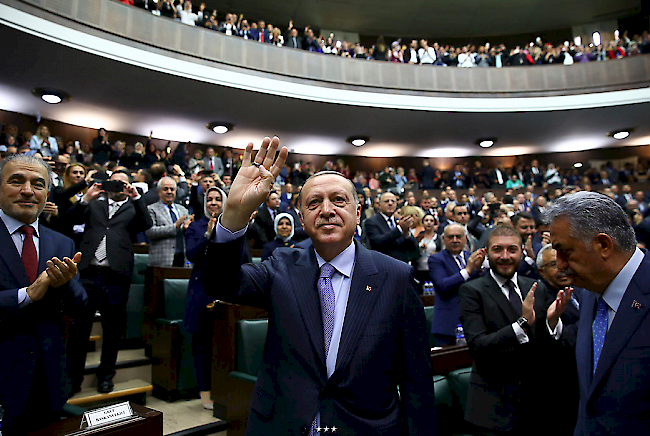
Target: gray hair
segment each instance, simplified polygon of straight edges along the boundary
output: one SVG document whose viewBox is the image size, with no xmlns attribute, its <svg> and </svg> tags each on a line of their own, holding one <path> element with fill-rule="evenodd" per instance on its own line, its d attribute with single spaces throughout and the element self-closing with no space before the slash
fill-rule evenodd
<svg viewBox="0 0 650 436">
<path fill-rule="evenodd" d="M 616 248 L 626 253 L 633 252 L 636 246 L 636 240 L 634 231 L 628 220 L 627 214 L 614 200 L 604 194 L 586 191 L 582 191 L 567 195 L 553 201 L 546 209 L 543 216 L 543 221 L 548 224 L 563 216 L 569 223 L 571 236 L 582 241 L 589 250 L 592 240 L 600 233 L 604 233 L 611 237 Z"/>
<path fill-rule="evenodd" d="M 49 164 L 42 160 L 42 159 L 24 154 L 19 155 L 15 154 L 7 157 L 0 162 L 0 184 L 2 180 L 2 174 L 5 167 L 9 162 L 17 162 L 26 164 L 39 165 L 46 169 L 47 174 L 48 192 L 52 185 L 53 171 Z"/>
<path fill-rule="evenodd" d="M 177 184 L 175 180 L 171 177 L 167 176 L 163 176 L 158 182 L 157 186 L 157 190 L 159 193 L 162 189 L 162 182 L 165 180 L 169 180 L 172 182 L 173 182 L 175 189 L 177 189 Z"/>
<path fill-rule="evenodd" d="M 536 258 L 536 263 L 537 267 L 541 269 L 544 265 L 543 256 L 545 252 L 552 249 L 552 244 L 545 244 L 540 250 Z"/>
<path fill-rule="evenodd" d="M 310 180 L 316 177 L 326 175 L 335 175 L 339 176 L 348 182 L 351 196 L 352 196 L 355 206 L 355 207 L 359 205 L 358 197 L 356 192 L 356 188 L 353 182 L 342 174 L 336 171 L 330 170 L 326 170 L 315 173 L 306 180 L 304 185 Z M 300 200 L 302 203 L 302 195 L 300 195 Z M 301 193 L 302 194 L 302 190 Z"/>
</svg>

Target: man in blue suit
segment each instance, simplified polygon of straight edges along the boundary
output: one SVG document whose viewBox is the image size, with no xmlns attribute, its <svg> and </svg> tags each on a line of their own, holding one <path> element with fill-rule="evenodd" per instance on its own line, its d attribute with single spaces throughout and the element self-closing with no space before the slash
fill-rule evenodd
<svg viewBox="0 0 650 436">
<path fill-rule="evenodd" d="M 460 313 L 458 293 L 460 286 L 469 280 L 477 277 L 485 256 L 485 249 L 480 249 L 472 253 L 463 249 L 466 243 L 465 227 L 460 224 L 452 223 L 445 228 L 442 238 L 445 246 L 443 250 L 430 256 L 428 262 L 430 277 L 434 286 L 435 296 L 434 314 L 431 331 L 434 335 L 439 346 L 455 345 L 455 330 L 460 321 Z"/>
<path fill-rule="evenodd" d="M 70 389 L 63 340 L 61 334 L 62 311 L 73 314 L 82 310 L 85 305 L 87 297 L 77 278 L 77 265 L 82 253 L 75 253 L 73 240 L 38 224 L 39 216 L 45 205 L 50 187 L 51 171 L 48 165 L 39 159 L 22 155 L 13 155 L 0 163 L 0 317 L 0 403 L 4 408 L 2 433 L 21 435 L 45 426 L 60 417 L 60 411 L 67 400 Z"/>
<path fill-rule="evenodd" d="M 368 250 L 352 239 L 362 211 L 352 183 L 336 172 L 321 172 L 308 179 L 300 195 L 300 213 L 304 228 L 312 242 L 312 247 L 303 250 L 282 248 L 260 265 L 240 265 L 236 252 L 241 252 L 249 216 L 266 198 L 289 153 L 284 146 L 273 165 L 279 139 L 265 139 L 251 166 L 252 143 L 246 149 L 241 168 L 234 182 L 215 234 L 216 242 L 208 246 L 207 262 L 228 271 L 218 282 L 206 281 L 206 291 L 217 299 L 262 307 L 269 311 L 269 325 L 263 360 L 256 383 L 246 430 L 247 435 L 314 435 L 332 432 L 341 435 L 433 435 L 437 433 L 433 390 L 423 308 L 416 291 L 412 267 L 382 254 Z"/>
<path fill-rule="evenodd" d="M 557 267 L 573 280 L 574 285 L 582 287 L 590 292 L 583 292 L 576 344 L 576 355 L 580 393 L 580 403 L 575 431 L 575 436 L 612 434 L 629 435 L 650 433 L 650 378 L 647 374 L 650 363 L 648 335 L 650 328 L 650 257 L 637 248 L 634 232 L 623 209 L 607 196 L 587 191 L 571 194 L 557 199 L 548 207 L 545 218 L 549 222 L 553 247 L 557 252 Z M 561 330 L 563 325 L 561 319 L 549 327 Z M 549 307 L 549 323 L 552 324 Z"/>
</svg>

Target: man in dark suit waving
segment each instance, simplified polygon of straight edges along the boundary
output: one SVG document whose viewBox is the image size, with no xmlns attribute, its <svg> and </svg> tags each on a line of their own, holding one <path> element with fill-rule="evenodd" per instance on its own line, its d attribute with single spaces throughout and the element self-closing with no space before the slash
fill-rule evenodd
<svg viewBox="0 0 650 436">
<path fill-rule="evenodd" d="M 582 292 L 581 311 L 576 342 L 576 355 L 580 393 L 580 400 L 575 435 L 620 434 L 648 434 L 650 430 L 650 379 L 647 374 L 650 361 L 648 334 L 650 327 L 650 256 L 636 247 L 635 234 L 623 209 L 610 198 L 601 194 L 584 191 L 557 198 L 547 209 L 545 219 L 549 222 L 553 247 L 557 252 L 557 268 L 573 279 L 573 283 L 589 292 Z M 563 325 L 561 320 L 556 322 L 559 331 Z"/>
<path fill-rule="evenodd" d="M 228 271 L 218 283 L 207 281 L 206 291 L 216 298 L 269 309 L 269 328 L 263 361 L 257 380 L 247 425 L 247 435 L 313 435 L 334 432 L 340 435 L 433 435 L 437 434 L 433 391 L 423 309 L 417 295 L 411 267 L 379 253 L 369 251 L 353 240 L 361 209 L 352 183 L 336 172 L 319 172 L 306 182 L 300 196 L 300 216 L 313 245 L 307 249 L 280 249 L 260 265 L 238 265 L 244 239 L 243 234 L 251 214 L 266 198 L 289 153 L 284 146 L 274 164 L 279 139 L 265 139 L 251 167 L 252 143 L 246 149 L 241 168 L 232 186 L 229 198 L 215 233 L 217 242 L 208 247 L 207 262 Z"/>
<path fill-rule="evenodd" d="M 490 274 L 464 284 L 460 289 L 461 318 L 470 352 L 474 360 L 469 386 L 465 419 L 478 427 L 477 433 L 494 434 L 524 434 L 534 426 L 537 418 L 534 403 L 536 391 L 539 387 L 539 380 L 535 380 L 534 362 L 537 339 L 536 334 L 546 324 L 543 319 L 536 322 L 536 316 L 542 318 L 543 309 L 534 309 L 536 294 L 544 295 L 544 289 L 537 289 L 538 285 L 534 280 L 516 274 L 522 258 L 522 242 L 519 233 L 510 226 L 498 225 L 491 233 L 487 242 L 487 254 L 490 266 Z"/>
<path fill-rule="evenodd" d="M 431 331 L 437 339 L 437 346 L 454 345 L 456 340 L 455 331 L 457 326 L 460 322 L 460 314 L 458 293 L 460 286 L 469 280 L 477 277 L 485 255 L 485 249 L 480 249 L 473 253 L 463 250 L 466 244 L 465 226 L 457 223 L 451 223 L 445 229 L 442 238 L 446 249 L 431 255 L 428 261 L 429 273 L 434 286 L 435 296 L 434 314 Z"/>
<path fill-rule="evenodd" d="M 77 278 L 77 266 L 81 253 L 75 254 L 73 240 L 38 224 L 39 217 L 45 205 L 50 186 L 51 170 L 42 160 L 22 155 L 15 155 L 0 162 L 0 288 L 0 375 L 0 404 L 5 408 L 2 423 L 2 434 L 26 434 L 55 420 L 68 398 L 70 383 L 67 376 L 64 344 L 61 334 L 62 311 L 73 314 L 82 310 L 86 303 L 86 295 Z"/>
</svg>

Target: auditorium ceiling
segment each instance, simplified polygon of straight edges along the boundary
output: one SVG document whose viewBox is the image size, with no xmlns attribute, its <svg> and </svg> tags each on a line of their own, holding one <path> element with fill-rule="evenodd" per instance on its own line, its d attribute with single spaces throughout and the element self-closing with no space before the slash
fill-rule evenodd
<svg viewBox="0 0 650 436">
<path fill-rule="evenodd" d="M 297 153 L 330 155 L 454 157 L 483 155 L 500 156 L 583 150 L 617 146 L 650 145 L 650 103 L 590 109 L 542 112 L 481 113 L 433 112 L 351 106 L 282 97 L 210 84 L 142 68 L 56 44 L 5 26 L 0 26 L 0 38 L 3 42 L 3 66 L 0 70 L 0 109 L 34 115 L 91 128 L 105 127 L 109 130 L 147 136 L 152 129 L 155 138 L 243 148 L 248 141 L 258 144 L 263 136 L 278 135 L 285 146 Z M 51 106 L 30 94 L 34 87 L 51 87 L 64 90 L 72 96 L 70 102 Z M 211 121 L 227 121 L 235 124 L 235 130 L 224 135 L 217 135 L 204 127 Z M 616 141 L 606 135 L 610 131 L 631 126 L 637 129 L 627 140 Z M 353 135 L 369 136 L 371 140 L 365 147 L 355 148 L 344 140 Z M 481 149 L 474 143 L 480 137 L 497 137 L 499 142 L 490 149 Z"/>
<path fill-rule="evenodd" d="M 229 12 L 241 14 L 252 20 L 262 19 L 284 29 L 291 18 L 302 29 L 306 24 L 319 29 L 333 29 L 369 35 L 460 38 L 478 36 L 517 35 L 567 28 L 573 25 L 608 21 L 628 16 L 640 10 L 641 0 L 412 0 L 407 2 L 391 0 L 285 0 L 278 2 L 259 0 L 205 0 L 207 7 L 223 13 Z"/>
</svg>

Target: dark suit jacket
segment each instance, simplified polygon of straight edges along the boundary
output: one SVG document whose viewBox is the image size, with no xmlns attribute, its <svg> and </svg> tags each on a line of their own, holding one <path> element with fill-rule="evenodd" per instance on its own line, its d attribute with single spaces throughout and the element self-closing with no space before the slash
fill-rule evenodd
<svg viewBox="0 0 650 436">
<path fill-rule="evenodd" d="M 4 224 L 0 221 L 0 306 L 0 383 L 0 402 L 5 408 L 3 431 L 20 419 L 22 425 L 29 425 L 30 416 L 61 410 L 68 398 L 70 389 L 63 338 L 61 334 L 62 312 L 72 314 L 79 313 L 85 307 L 87 296 L 76 276 L 68 284 L 56 289 L 50 288 L 43 299 L 20 309 L 18 305 L 18 289 L 30 285 L 22 261 Z M 55 256 L 61 259 L 75 256 L 74 241 L 54 231 L 39 225 L 40 244 L 38 274 L 47 268 L 46 262 Z M 44 409 L 37 411 L 25 407 L 29 400 L 32 406 L 39 405 Z"/>
<path fill-rule="evenodd" d="M 269 325 L 263 360 L 255 387 L 247 427 L 247 435 L 304 435 L 319 410 L 322 425 L 337 426 L 339 435 L 436 435 L 436 417 L 424 312 L 416 291 L 412 268 L 381 254 L 368 250 L 356 242 L 356 257 L 335 372 L 327 379 L 319 292 L 315 288 L 320 273 L 314 249 L 278 249 L 272 257 L 258 265 L 247 264 L 239 267 L 239 256 L 233 255 L 242 250 L 243 237 L 230 243 L 210 244 L 207 254 L 207 264 L 220 266 L 231 273 L 223 275 L 219 281 L 206 280 L 206 291 L 215 298 L 236 303 L 261 307 L 269 311 Z"/>
<path fill-rule="evenodd" d="M 300 36 L 296 36 L 296 45 L 294 46 L 292 37 L 287 33 L 284 38 L 284 46 L 287 47 L 293 48 L 302 49 L 303 45 L 303 38 Z"/>
<path fill-rule="evenodd" d="M 456 326 L 460 323 L 460 313 L 458 293 L 461 285 L 466 282 L 460 272 L 460 268 L 450 252 L 446 249 L 433 254 L 429 257 L 428 264 L 430 277 L 434 286 L 435 296 L 434 314 L 432 323 L 431 332 L 433 333 L 451 336 L 455 335 Z M 467 251 L 463 251 L 464 258 L 468 259 L 471 253 Z M 470 280 L 479 276 L 476 272 L 470 276 Z"/>
<path fill-rule="evenodd" d="M 370 248 L 407 263 L 408 262 L 419 257 L 419 250 L 417 242 L 414 237 L 410 236 L 406 237 L 404 236 L 400 227 L 396 225 L 395 229 L 390 229 L 387 222 L 381 214 L 378 213 L 364 221 L 364 230 L 370 244 Z"/>
<path fill-rule="evenodd" d="M 501 171 L 501 172 L 503 184 L 499 184 L 496 169 L 492 169 L 489 173 L 490 187 L 495 188 L 495 187 L 500 188 L 505 188 L 506 181 L 507 181 L 509 177 L 507 171 L 504 169 L 499 171 Z"/>
<path fill-rule="evenodd" d="M 592 377 L 593 356 L 592 329 L 597 301 L 597 295 L 588 291 L 583 292 L 576 348 L 576 354 L 580 391 L 580 403 L 575 436 L 603 434 L 633 435 L 650 434 L 650 378 L 647 373 L 650 366 L 650 348 L 648 338 L 650 330 L 650 257 L 646 253 L 644 258 L 626 291 L 620 303 L 618 311 L 607 333 L 596 371 Z"/>
<path fill-rule="evenodd" d="M 534 402 L 536 390 L 540 388 L 539 381 L 535 379 L 536 372 L 535 363 L 537 359 L 535 345 L 546 330 L 543 303 L 546 292 L 542 284 L 538 285 L 536 293 L 536 321 L 530 334 L 528 343 L 520 344 L 511 325 L 517 320 L 519 316 L 490 274 L 466 283 L 460 287 L 460 303 L 461 319 L 469 349 L 474 360 L 470 380 L 465 419 L 475 425 L 500 431 L 516 430 L 520 432 L 531 423 L 536 411 Z M 518 276 L 518 284 L 524 300 L 534 281 L 525 277 Z"/>
<path fill-rule="evenodd" d="M 80 271 L 86 269 L 95 255 L 96 250 L 104 236 L 107 235 L 107 256 L 111 269 L 118 273 L 131 277 L 133 268 L 133 253 L 132 244 L 136 239 L 137 233 L 147 231 L 152 225 L 151 218 L 142 197 L 137 201 L 129 200 L 118 209 L 109 221 L 108 214 L 108 201 L 96 199 L 87 204 L 77 203 L 71 211 L 72 216 L 76 223 L 86 223 L 85 231 L 80 248 L 83 255 L 79 264 Z"/>
<path fill-rule="evenodd" d="M 266 244 L 275 239 L 277 235 L 274 228 L 274 221 L 271 217 L 269 210 L 266 206 L 267 205 L 263 205 L 258 208 L 258 212 L 255 221 L 261 230 L 260 235 L 263 244 Z M 276 217 L 279 212 L 279 210 L 276 210 Z"/>
</svg>

